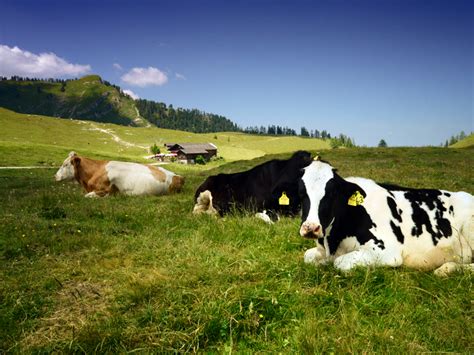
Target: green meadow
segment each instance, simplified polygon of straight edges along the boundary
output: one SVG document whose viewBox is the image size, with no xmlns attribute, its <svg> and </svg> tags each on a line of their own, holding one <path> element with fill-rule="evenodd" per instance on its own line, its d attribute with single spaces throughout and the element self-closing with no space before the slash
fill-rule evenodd
<svg viewBox="0 0 474 355">
<path fill-rule="evenodd" d="M 358 269 L 347 274 L 340 273 L 331 266 L 315 267 L 303 263 L 303 254 L 314 243 L 299 237 L 299 219 L 283 218 L 278 224 L 268 225 L 248 215 L 235 214 L 222 218 L 192 215 L 194 190 L 209 174 L 242 171 L 274 157 L 287 158 L 294 149 L 307 149 L 331 162 L 342 176 L 357 175 L 402 185 L 474 192 L 474 156 L 471 149 L 420 148 L 350 149 L 329 150 L 326 142 L 308 139 L 259 137 L 222 133 L 203 135 L 155 129 L 131 128 L 17 114 L 0 109 L 0 166 L 43 166 L 43 169 L 0 169 L 0 353 L 77 353 L 175 352 L 356 353 L 473 352 L 472 274 L 461 272 L 446 278 L 437 278 L 432 273 L 400 268 Z M 184 192 L 175 195 L 154 197 L 130 197 L 118 195 L 100 199 L 86 199 L 80 187 L 73 183 L 56 183 L 52 177 L 69 150 L 96 157 L 143 161 L 148 146 L 154 142 L 160 144 L 169 141 L 210 141 L 217 145 L 224 160 L 204 167 L 171 164 L 166 167 L 187 177 Z M 134 147 L 115 142 L 110 135 L 90 128 L 110 129 Z"/>
<path fill-rule="evenodd" d="M 458 142 L 452 145 L 451 147 L 456 148 L 470 148 L 474 147 L 474 134 L 470 134 L 470 135 Z"/>
<path fill-rule="evenodd" d="M 70 150 L 74 150 L 80 154 L 98 158 L 109 158 L 132 161 L 149 162 L 144 157 L 151 154 L 147 151 L 151 145 L 156 144 L 161 147 L 168 142 L 211 142 L 217 146 L 219 156 L 223 157 L 225 162 L 253 159 L 268 154 L 291 152 L 298 149 L 315 150 L 329 149 L 330 145 L 328 141 L 297 137 L 281 137 L 248 135 L 241 133 L 230 132 L 201 134 L 150 127 L 130 127 L 86 121 L 55 118 L 44 116 L 20 114 L 0 107 L 0 126 L 2 130 L 0 134 L 0 166 L 32 165 L 59 166 L 66 157 Z"/>
</svg>

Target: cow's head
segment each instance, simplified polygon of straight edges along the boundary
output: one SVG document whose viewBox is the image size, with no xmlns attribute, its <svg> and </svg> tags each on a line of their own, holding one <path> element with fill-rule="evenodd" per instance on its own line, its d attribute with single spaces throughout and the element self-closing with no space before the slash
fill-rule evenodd
<svg viewBox="0 0 474 355">
<path fill-rule="evenodd" d="M 75 167 L 74 167 L 80 159 L 75 152 L 71 151 L 68 156 L 65 160 L 62 165 L 56 173 L 55 176 L 55 180 L 58 181 L 63 181 L 74 180 L 75 176 Z"/>
<path fill-rule="evenodd" d="M 218 213 L 216 209 L 214 208 L 212 200 L 213 200 L 212 194 L 209 190 L 205 190 L 205 191 L 199 193 L 199 194 L 196 199 L 196 203 L 194 207 L 193 212 L 195 214 L 199 214 L 203 213 L 212 214 L 214 215 Z"/>
<path fill-rule="evenodd" d="M 194 214 L 206 213 L 211 214 L 221 214 L 223 207 L 230 198 L 228 186 L 226 180 L 226 174 L 217 174 L 219 175 L 210 176 L 199 186 L 195 193 L 194 200 L 195 198 L 195 205 L 193 211 Z"/>
<path fill-rule="evenodd" d="M 300 230 L 300 235 L 307 238 L 314 239 L 322 238 L 328 235 L 336 218 L 344 218 L 348 208 L 351 208 L 349 200 L 351 197 L 360 195 L 365 198 L 365 192 L 357 185 L 347 181 L 340 177 L 329 163 L 322 161 L 318 158 L 304 169 L 304 173 L 300 182 L 299 191 L 302 202 L 302 222 Z"/>
</svg>

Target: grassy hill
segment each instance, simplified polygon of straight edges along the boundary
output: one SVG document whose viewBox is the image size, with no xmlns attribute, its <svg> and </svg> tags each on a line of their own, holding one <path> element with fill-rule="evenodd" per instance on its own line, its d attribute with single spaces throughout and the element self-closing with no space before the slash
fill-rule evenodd
<svg viewBox="0 0 474 355">
<path fill-rule="evenodd" d="M 149 127 L 127 127 L 118 125 L 76 120 L 66 120 L 50 117 L 17 113 L 0 107 L 0 166 L 19 165 L 59 165 L 65 158 L 69 151 L 74 150 L 81 154 L 93 157 L 98 157 L 145 162 L 144 156 L 148 155 L 148 148 L 155 143 L 161 147 L 166 142 L 211 142 L 218 146 L 218 154 L 228 161 L 257 158 L 267 154 L 291 152 L 298 149 L 314 150 L 329 149 L 329 142 L 320 140 L 297 137 L 277 137 L 248 135 L 236 132 L 229 132 L 202 134 Z"/>
<path fill-rule="evenodd" d="M 17 112 L 67 118 L 85 119 L 100 122 L 114 123 L 124 125 L 146 125 L 146 121 L 139 117 L 133 100 L 119 91 L 116 87 L 105 84 L 98 75 L 89 75 L 77 80 L 66 81 L 65 84 L 58 82 L 36 81 L 22 81 L 6 80 L 0 81 L 0 107 L 4 107 Z"/>
<path fill-rule="evenodd" d="M 175 108 L 164 103 L 147 100 L 134 100 L 123 92 L 119 87 L 103 80 L 98 75 L 89 75 L 80 79 L 72 80 L 60 80 L 50 79 L 46 80 L 15 77 L 9 79 L 1 78 L 0 83 L 0 106 L 17 112 L 55 117 L 79 119 L 130 126 L 148 126 L 152 124 L 158 127 L 195 132 L 242 131 L 237 125 L 226 117 L 193 109 Z"/>
<path fill-rule="evenodd" d="M 474 134 L 471 134 L 471 135 L 460 141 L 459 141 L 449 147 L 456 148 L 473 148 L 474 146 Z"/>
<path fill-rule="evenodd" d="M 440 352 L 473 353 L 472 293 L 473 275 L 461 272 L 445 279 L 436 277 L 431 273 L 401 268 L 358 269 L 344 275 L 329 265 L 317 267 L 303 264 L 303 253 L 315 243 L 299 236 L 299 219 L 284 218 L 277 224 L 271 226 L 246 215 L 232 215 L 222 218 L 191 215 L 195 188 L 210 174 L 248 169 L 270 157 L 260 157 L 254 160 L 236 161 L 205 171 L 200 167 L 169 166 L 187 177 L 184 191 L 177 195 L 157 197 L 115 196 L 97 200 L 85 199 L 79 185 L 53 182 L 54 169 L 0 170 L 0 342 L 0 353 L 118 353 L 128 352 L 151 353 L 189 352 L 222 353 L 411 353 Z M 321 153 L 345 176 L 357 175 L 402 185 L 474 192 L 472 169 L 474 157 L 469 150 L 434 148 L 329 149 Z M 120 156 L 114 149 L 102 143 L 100 132 L 86 131 L 83 138 L 74 135 L 85 123 L 24 116 L 46 131 L 57 127 L 51 140 L 64 129 L 71 131 L 71 144 L 87 146 L 86 136 L 91 134 L 90 154 Z M 245 139 L 258 150 L 271 146 L 272 141 L 258 142 L 247 136 L 218 136 L 218 141 Z M 34 141 L 41 142 L 49 153 L 66 148 L 45 143 L 37 130 L 29 133 Z M 23 164 L 35 146 L 27 144 L 29 149 L 16 154 L 17 164 Z M 146 140 L 141 128 L 130 130 L 134 137 Z"/>
</svg>

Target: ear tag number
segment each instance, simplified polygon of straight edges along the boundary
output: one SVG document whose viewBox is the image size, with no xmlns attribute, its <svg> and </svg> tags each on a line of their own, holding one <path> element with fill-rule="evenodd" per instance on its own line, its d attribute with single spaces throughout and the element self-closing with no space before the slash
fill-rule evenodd
<svg viewBox="0 0 474 355">
<path fill-rule="evenodd" d="M 286 194 L 286 192 L 282 192 L 282 194 L 280 198 L 279 199 L 279 205 L 285 205 L 285 206 L 289 205 L 290 201 Z"/>
<path fill-rule="evenodd" d="M 364 198 L 362 194 L 358 191 L 356 191 L 349 199 L 348 201 L 348 205 L 353 206 L 357 206 L 363 204 L 364 200 Z"/>
</svg>

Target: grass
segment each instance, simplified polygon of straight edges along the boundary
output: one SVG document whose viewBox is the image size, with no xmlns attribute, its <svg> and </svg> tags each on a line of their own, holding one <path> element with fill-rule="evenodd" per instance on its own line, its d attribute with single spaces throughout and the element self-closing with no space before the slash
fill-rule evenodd
<svg viewBox="0 0 474 355">
<path fill-rule="evenodd" d="M 474 147 L 474 134 L 471 134 L 464 139 L 460 141 L 459 141 L 451 146 L 449 147 L 456 148 L 470 148 Z"/>
<path fill-rule="evenodd" d="M 329 142 L 317 139 L 309 139 L 298 137 L 269 137 L 255 136 L 238 133 L 226 133 L 196 134 L 188 132 L 163 129 L 152 127 L 130 127 L 86 121 L 60 119 L 44 116 L 20 114 L 0 107 L 0 125 L 2 129 L 0 133 L 0 166 L 60 165 L 69 151 L 74 150 L 80 154 L 98 158 L 103 158 L 146 162 L 144 156 L 149 155 L 148 148 L 155 143 L 161 147 L 167 142 L 211 142 L 218 146 L 218 154 L 227 161 L 246 160 L 263 156 L 267 154 L 273 154 L 289 152 L 299 149 L 313 150 L 329 148 Z M 120 138 L 123 142 L 114 141 L 112 134 Z M 124 142 L 134 143 L 129 146 Z"/>
<path fill-rule="evenodd" d="M 117 196 L 94 200 L 85 199 L 79 185 L 53 182 L 54 169 L 0 170 L 0 352 L 24 353 L 49 352 L 251 352 L 320 353 L 325 352 L 386 353 L 443 352 L 472 353 L 472 274 L 460 273 L 446 279 L 436 277 L 431 273 L 398 268 L 360 269 L 343 275 L 331 266 L 316 268 L 302 263 L 303 252 L 314 244 L 298 236 L 299 219 L 286 218 L 272 227 L 247 215 L 232 215 L 221 219 L 191 214 L 194 190 L 210 173 L 238 171 L 249 168 L 270 157 L 249 161 L 237 161 L 205 171 L 198 167 L 171 166 L 187 178 L 184 191 L 179 195 L 156 197 L 135 197 Z M 468 150 L 435 148 L 398 148 L 394 149 L 350 149 L 315 151 L 331 162 L 343 176 L 359 175 L 383 181 L 418 187 L 433 187 L 474 192 L 473 157 Z"/>
</svg>

